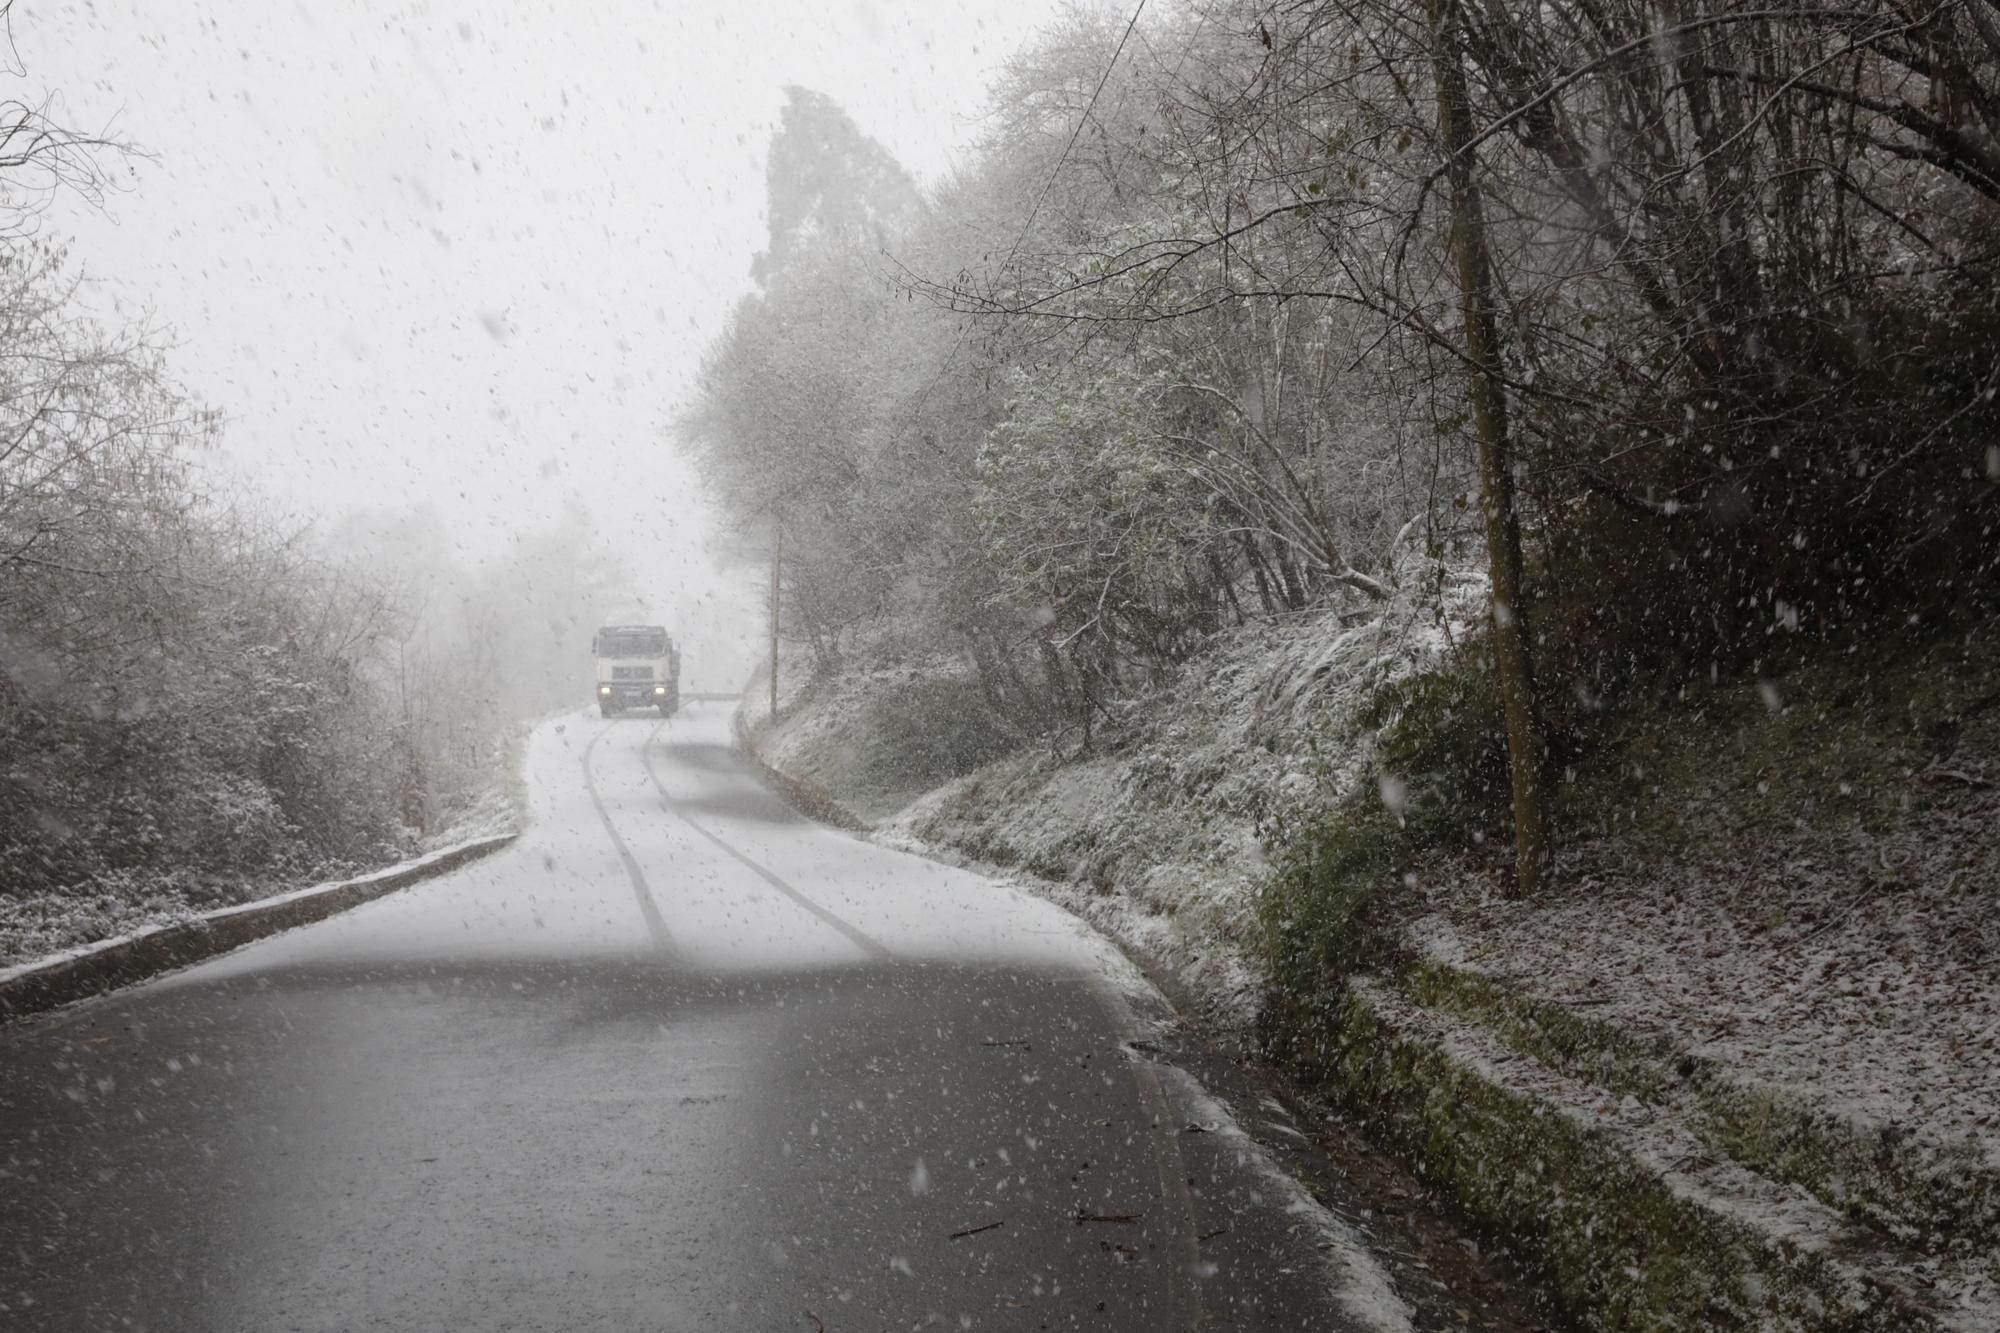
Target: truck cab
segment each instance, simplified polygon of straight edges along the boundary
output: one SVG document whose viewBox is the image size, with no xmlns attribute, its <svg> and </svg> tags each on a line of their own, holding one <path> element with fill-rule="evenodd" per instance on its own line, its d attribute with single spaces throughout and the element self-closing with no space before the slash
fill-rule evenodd
<svg viewBox="0 0 2000 1333">
<path fill-rule="evenodd" d="M 608 718 L 631 708 L 656 707 L 663 719 L 677 711 L 680 662 L 679 650 L 663 625 L 606 625 L 593 635 L 592 648 L 596 666 L 595 691 L 602 715 Z"/>
</svg>

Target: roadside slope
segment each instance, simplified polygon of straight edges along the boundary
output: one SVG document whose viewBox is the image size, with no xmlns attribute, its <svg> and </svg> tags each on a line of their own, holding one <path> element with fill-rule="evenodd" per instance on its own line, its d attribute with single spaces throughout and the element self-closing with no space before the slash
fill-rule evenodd
<svg viewBox="0 0 2000 1333">
<path fill-rule="evenodd" d="M 1395 1146 L 1416 1170 L 1548 1277 L 1590 1327 L 1992 1328 L 2000 1302 L 2000 1191 L 1992 1165 L 2000 1142 L 1995 849 L 1975 832 L 1999 816 L 2000 721 L 1978 667 L 1991 645 L 1977 636 L 1857 682 L 1841 677 L 1763 685 L 1729 687 L 1682 717 L 1665 711 L 1568 797 L 1578 827 L 1563 887 L 1527 904 L 1495 893 L 1491 857 L 1479 841 L 1419 848 L 1368 892 L 1388 909 L 1314 985 L 1271 988 L 1270 851 L 1336 812 L 1403 799 L 1421 777 L 1381 773 L 1362 707 L 1380 687 L 1441 663 L 1464 624 L 1257 624 L 1210 646 L 1166 690 L 1123 705 L 1087 755 L 1047 744 L 1025 747 L 914 797 L 876 787 L 865 800 L 883 841 L 1024 872 L 1057 901 L 1160 964 L 1224 1027 L 1249 1028 L 1299 1076 Z M 856 729 L 910 678 L 888 671 L 790 698 L 778 728 L 747 716 L 764 754 L 785 770 Z M 837 760 L 816 771 L 836 803 L 849 791 Z"/>
</svg>

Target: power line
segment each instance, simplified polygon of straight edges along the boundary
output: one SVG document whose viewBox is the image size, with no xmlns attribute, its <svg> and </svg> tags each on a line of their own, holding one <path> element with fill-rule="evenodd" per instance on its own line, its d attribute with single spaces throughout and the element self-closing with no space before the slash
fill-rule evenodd
<svg viewBox="0 0 2000 1333">
<path fill-rule="evenodd" d="M 1091 115 L 1148 1 L 1140 0 L 1101 77 L 1058 160 L 1044 184 L 1028 216 L 1001 266 L 1002 271 L 1013 261 L 1021 244 L 1037 218 L 1041 207 Z"/>
<path fill-rule="evenodd" d="M 1005 272 L 1017 256 L 1019 248 L 1038 217 L 1041 208 L 1091 116 L 1112 73 L 1134 31 L 1148 0 L 1139 0 L 1116 47 L 1056 163 L 1050 172 L 998 271 Z M 945 361 L 920 395 L 912 416 L 923 407 L 929 393 L 951 368 L 964 343 L 970 319 L 960 323 L 957 337 Z"/>
</svg>

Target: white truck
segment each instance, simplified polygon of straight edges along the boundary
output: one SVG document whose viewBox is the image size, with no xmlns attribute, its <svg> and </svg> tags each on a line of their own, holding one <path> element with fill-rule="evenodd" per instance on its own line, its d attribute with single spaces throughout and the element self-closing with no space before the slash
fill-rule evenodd
<svg viewBox="0 0 2000 1333">
<path fill-rule="evenodd" d="M 679 704 L 680 652 L 665 627 L 657 625 L 606 625 L 593 636 L 592 650 L 596 663 L 596 695 L 602 715 L 609 718 L 629 708 L 657 707 L 662 718 L 673 715 Z"/>
</svg>

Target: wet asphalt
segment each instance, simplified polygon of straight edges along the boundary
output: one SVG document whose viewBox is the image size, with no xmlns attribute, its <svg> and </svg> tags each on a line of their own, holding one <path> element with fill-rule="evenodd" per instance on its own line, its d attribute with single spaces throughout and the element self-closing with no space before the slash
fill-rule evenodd
<svg viewBox="0 0 2000 1333">
<path fill-rule="evenodd" d="M 509 852 L 171 977 L 0 1030 L 0 1327 L 22 1330 L 452 1330 L 1365 1329 L 1394 1304 L 1342 1233 L 1186 1074 L 1157 1054 L 1172 1017 L 1123 960 L 1068 916 L 1009 887 L 801 820 L 756 782 L 727 744 L 727 707 L 697 704 L 675 720 L 575 716 L 540 727 L 529 744 L 530 829 Z"/>
</svg>

